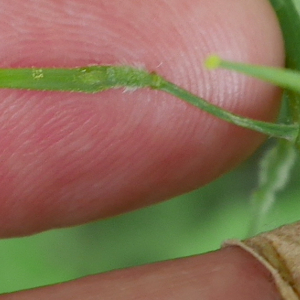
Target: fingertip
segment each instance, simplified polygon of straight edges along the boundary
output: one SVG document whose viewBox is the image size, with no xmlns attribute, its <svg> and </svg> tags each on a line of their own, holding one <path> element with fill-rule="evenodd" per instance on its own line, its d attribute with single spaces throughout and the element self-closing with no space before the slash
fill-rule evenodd
<svg viewBox="0 0 300 300">
<path fill-rule="evenodd" d="M 226 172 L 245 159 L 265 140 L 262 135 L 225 123 L 175 98 L 158 91 L 141 90 L 130 94 L 115 90 L 93 95 L 50 93 L 34 93 L 14 91 L 0 91 L 3 101 L 0 107 L 0 156 L 3 162 L 0 167 L 0 221 L 0 235 L 7 236 L 32 233 L 51 228 L 75 225 L 155 203 L 202 186 Z M 158 1 L 112 1 L 100 3 L 93 1 L 83 1 L 64 2 L 64 6 L 37 0 L 26 2 L 19 0 L 3 4 L 0 26 L 4 28 L 0 34 L 3 43 L 0 52 L 0 57 L 6 67 L 54 67 L 71 67 L 89 64 L 117 64 L 123 61 L 131 65 L 141 62 L 151 71 L 155 71 L 171 81 L 211 102 L 235 113 L 267 121 L 273 121 L 278 113 L 280 93 L 277 89 L 228 72 L 209 72 L 199 66 L 210 52 L 253 62 L 280 65 L 284 62 L 282 37 L 274 14 L 268 1 L 257 0 L 201 1 L 192 0 Z M 22 31 L 16 31 L 15 23 L 22 25 Z"/>
</svg>

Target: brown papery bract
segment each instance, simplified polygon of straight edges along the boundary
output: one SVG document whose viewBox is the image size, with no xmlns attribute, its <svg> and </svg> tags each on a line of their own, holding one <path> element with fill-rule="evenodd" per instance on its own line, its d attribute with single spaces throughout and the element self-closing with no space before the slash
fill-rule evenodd
<svg viewBox="0 0 300 300">
<path fill-rule="evenodd" d="M 300 290 L 300 222 L 297 223 L 286 225 L 272 231 L 263 233 L 259 235 L 243 241 L 232 240 L 226 241 L 223 245 L 223 247 L 232 246 L 238 246 L 245 250 L 259 260 L 271 273 L 278 289 L 283 299 L 288 300 L 299 300 Z"/>
</svg>

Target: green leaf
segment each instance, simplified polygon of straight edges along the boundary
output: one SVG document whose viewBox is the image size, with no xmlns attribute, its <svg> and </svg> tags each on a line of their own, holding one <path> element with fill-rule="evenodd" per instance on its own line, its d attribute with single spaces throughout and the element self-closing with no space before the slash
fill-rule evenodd
<svg viewBox="0 0 300 300">
<path fill-rule="evenodd" d="M 282 31 L 284 39 L 285 44 L 286 60 L 286 66 L 287 68 L 300 71 L 300 30 L 300 17 L 299 10 L 296 6 L 296 1 L 297 1 L 299 9 L 299 1 L 297 0 L 270 0 L 277 15 Z M 287 91 L 292 117 L 295 122 L 300 123 L 300 95 L 292 91 Z M 300 141 L 298 139 L 297 144 L 300 145 Z"/>
<path fill-rule="evenodd" d="M 291 69 L 300 70 L 300 55 L 299 57 L 300 45 L 299 43 L 300 39 L 300 17 L 299 12 L 293 0 L 270 0 L 277 15 L 282 31 L 285 43 L 286 57 L 286 66 Z"/>
</svg>

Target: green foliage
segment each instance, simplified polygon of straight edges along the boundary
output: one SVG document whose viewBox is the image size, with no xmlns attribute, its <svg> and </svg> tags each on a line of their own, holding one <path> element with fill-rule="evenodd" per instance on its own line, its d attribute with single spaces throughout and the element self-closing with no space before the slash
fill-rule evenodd
<svg viewBox="0 0 300 300">
<path fill-rule="evenodd" d="M 207 67 L 213 69 L 219 67 L 240 72 L 269 82 L 279 86 L 285 89 L 285 95 L 288 100 L 290 108 L 287 122 L 292 119 L 296 134 L 291 142 L 300 150 L 300 135 L 299 131 L 300 127 L 300 61 L 299 55 L 300 51 L 300 44 L 294 41 L 300 41 L 300 35 L 299 31 L 300 25 L 300 15 L 299 11 L 292 0 L 283 1 L 279 0 L 272 0 L 271 2 L 278 16 L 284 36 L 286 52 L 286 65 L 291 69 L 282 69 L 260 66 L 255 66 L 223 60 L 217 56 L 211 56 L 206 62 Z M 276 192 L 284 187 L 295 159 L 295 154 L 293 149 L 293 145 L 288 142 L 280 141 L 267 153 L 262 160 L 260 172 L 260 180 L 259 185 L 252 197 L 253 210 L 252 221 L 250 224 L 249 235 L 257 234 L 261 229 L 261 225 L 264 221 L 268 212 L 274 203 Z"/>
<path fill-rule="evenodd" d="M 221 119 L 239 126 L 257 131 L 274 137 L 283 138 L 292 141 L 296 140 L 298 132 L 298 127 L 293 125 L 280 125 L 241 117 L 225 110 L 185 90 L 154 73 L 149 73 L 145 70 L 127 66 L 91 66 L 93 67 L 69 68 L 42 68 L 38 69 L 32 68 L 4 69 L 0 69 L 0 88 L 6 88 L 47 91 L 75 92 L 94 93 L 116 88 L 134 89 L 147 87 L 165 92 L 173 95 Z"/>
<path fill-rule="evenodd" d="M 286 67 L 293 70 L 300 71 L 300 55 L 299 57 L 300 46 L 298 41 L 300 40 L 300 4 L 299 0 L 288 0 L 284 1 L 278 0 L 270 0 L 275 10 L 281 26 L 284 39 L 285 43 L 286 59 Z M 300 123 L 300 97 L 299 93 L 293 91 L 287 90 L 286 92 L 289 102 L 291 109 L 292 118 L 296 123 Z M 296 144 L 300 144 L 299 139 Z M 298 140 L 300 137 L 298 135 Z"/>
</svg>

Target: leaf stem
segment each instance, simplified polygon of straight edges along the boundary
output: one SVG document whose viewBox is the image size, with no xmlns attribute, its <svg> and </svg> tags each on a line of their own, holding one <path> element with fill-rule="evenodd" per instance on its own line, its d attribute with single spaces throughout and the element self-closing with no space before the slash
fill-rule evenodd
<svg viewBox="0 0 300 300">
<path fill-rule="evenodd" d="M 54 91 L 62 91 L 92 93 L 100 92 L 108 89 L 125 88 L 129 89 L 148 88 L 160 90 L 173 95 L 221 119 L 239 126 L 263 133 L 270 136 L 285 139 L 294 142 L 298 134 L 298 127 L 293 125 L 276 124 L 245 118 L 224 110 L 166 80 L 162 77 L 155 73 L 150 73 L 143 69 L 136 68 L 129 66 L 105 66 L 93 66 L 77 68 L 46 68 L 40 69 L 34 68 L 4 69 L 0 69 L 0 88 L 24 89 L 29 90 Z"/>
<path fill-rule="evenodd" d="M 269 67 L 267 66 L 253 65 L 241 63 L 224 60 L 216 55 L 212 55 L 207 58 L 205 64 L 208 69 L 225 68 L 223 69 L 233 70 L 250 76 L 266 81 L 282 88 L 290 90 L 300 94 L 300 73 L 294 70 L 281 68 Z"/>
<path fill-rule="evenodd" d="M 208 69 L 224 68 L 225 69 L 232 70 L 257 78 L 278 86 L 287 90 L 290 101 L 291 112 L 292 114 L 294 126 L 299 127 L 298 132 L 300 129 L 300 72 L 292 69 L 277 68 L 273 67 L 246 64 L 224 60 L 216 55 L 212 55 L 206 60 L 205 64 Z M 300 149 L 300 134 L 299 132 L 295 139 L 293 139 L 293 143 Z"/>
<path fill-rule="evenodd" d="M 297 125 L 288 125 L 271 123 L 252 119 L 239 116 L 234 114 L 208 102 L 205 100 L 197 96 L 192 94 L 186 90 L 181 88 L 173 83 L 166 81 L 162 81 L 158 89 L 164 91 L 177 97 L 221 119 L 236 125 L 242 127 L 256 131 L 273 137 L 282 138 L 293 142 L 296 140 L 299 130 Z"/>
</svg>

